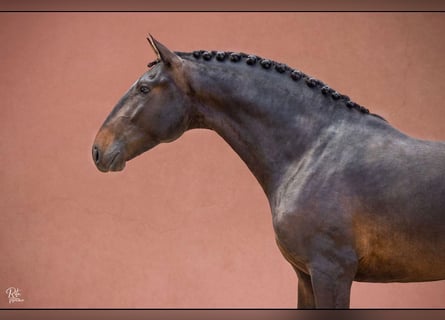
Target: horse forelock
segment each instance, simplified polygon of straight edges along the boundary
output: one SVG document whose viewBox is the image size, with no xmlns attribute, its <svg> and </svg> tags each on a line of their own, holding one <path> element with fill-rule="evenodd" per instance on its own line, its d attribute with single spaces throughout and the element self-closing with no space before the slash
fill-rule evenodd
<svg viewBox="0 0 445 320">
<path fill-rule="evenodd" d="M 147 67 L 150 68 L 157 64 L 161 62 L 161 60 L 159 59 L 155 59 L 157 60 L 152 61 L 147 64 Z"/>
</svg>

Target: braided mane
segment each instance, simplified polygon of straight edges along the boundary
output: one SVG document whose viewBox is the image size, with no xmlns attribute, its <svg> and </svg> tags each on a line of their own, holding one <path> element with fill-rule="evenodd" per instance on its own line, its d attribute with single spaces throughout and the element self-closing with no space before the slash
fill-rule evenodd
<svg viewBox="0 0 445 320">
<path fill-rule="evenodd" d="M 348 96 L 340 93 L 323 83 L 323 82 L 308 75 L 299 70 L 291 68 L 285 64 L 281 63 L 254 55 L 240 52 L 220 51 L 214 51 L 198 50 L 190 53 L 188 52 L 174 52 L 181 57 L 190 60 L 194 59 L 199 60 L 209 61 L 215 58 L 216 60 L 221 62 L 228 59 L 232 62 L 244 62 L 251 66 L 259 65 L 264 69 L 273 69 L 277 72 L 287 76 L 294 81 L 305 81 L 308 87 L 315 89 L 319 89 L 321 93 L 326 96 L 330 95 L 332 99 L 344 102 L 345 106 L 351 109 L 354 109 L 364 114 L 369 114 L 386 121 L 384 118 L 376 114 L 370 113 L 368 109 L 351 100 Z M 151 62 L 147 65 L 149 68 L 161 62 L 162 60 L 158 59 Z"/>
</svg>

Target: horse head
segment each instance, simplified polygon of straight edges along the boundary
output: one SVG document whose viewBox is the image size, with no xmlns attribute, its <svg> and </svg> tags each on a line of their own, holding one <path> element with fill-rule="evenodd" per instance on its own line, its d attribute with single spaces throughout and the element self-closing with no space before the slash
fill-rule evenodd
<svg viewBox="0 0 445 320">
<path fill-rule="evenodd" d="M 156 40 L 151 35 L 147 38 L 158 59 L 148 66 L 152 67 L 147 71 L 134 83 L 120 100 L 106 119 L 96 136 L 92 150 L 93 159 L 98 169 L 103 172 L 123 170 L 127 161 L 163 142 L 170 142 L 180 137 L 188 127 L 191 103 L 186 94 L 187 86 L 183 70 L 184 63 L 183 59 Z"/>
</svg>

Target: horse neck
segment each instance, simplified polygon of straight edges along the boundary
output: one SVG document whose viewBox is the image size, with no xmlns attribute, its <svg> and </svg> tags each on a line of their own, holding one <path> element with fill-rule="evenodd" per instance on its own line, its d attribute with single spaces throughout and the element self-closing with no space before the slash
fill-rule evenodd
<svg viewBox="0 0 445 320">
<path fill-rule="evenodd" d="M 308 87 L 303 80 L 296 82 L 285 75 L 272 70 L 264 70 L 259 66 L 254 67 L 230 62 L 223 63 L 213 62 L 190 62 L 188 66 L 189 81 L 193 97 L 193 111 L 191 115 L 190 128 L 206 128 L 216 131 L 237 153 L 250 169 L 268 196 L 272 194 L 282 180 L 289 165 L 301 161 L 305 154 L 317 140 L 321 131 L 329 125 L 328 107 L 323 106 L 321 94 Z"/>
</svg>

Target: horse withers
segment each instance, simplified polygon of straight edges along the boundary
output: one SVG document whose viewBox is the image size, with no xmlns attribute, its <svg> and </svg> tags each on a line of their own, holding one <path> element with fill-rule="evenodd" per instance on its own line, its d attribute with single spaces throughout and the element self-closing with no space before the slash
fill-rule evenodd
<svg viewBox="0 0 445 320">
<path fill-rule="evenodd" d="M 148 39 L 158 59 L 149 64 L 149 68 L 130 88 L 116 105 L 99 130 L 92 149 L 93 159 L 98 169 L 104 172 L 123 170 L 126 162 L 161 143 L 173 141 L 189 129 L 204 128 L 216 131 L 234 150 L 247 165 L 262 187 L 270 203 L 277 245 L 298 276 L 298 308 L 348 308 L 352 281 L 377 282 L 419 282 L 445 279 L 445 143 L 419 140 L 398 131 L 383 119 L 316 79 L 283 64 L 244 53 L 200 50 L 191 53 L 173 52 L 150 36 Z"/>
</svg>

